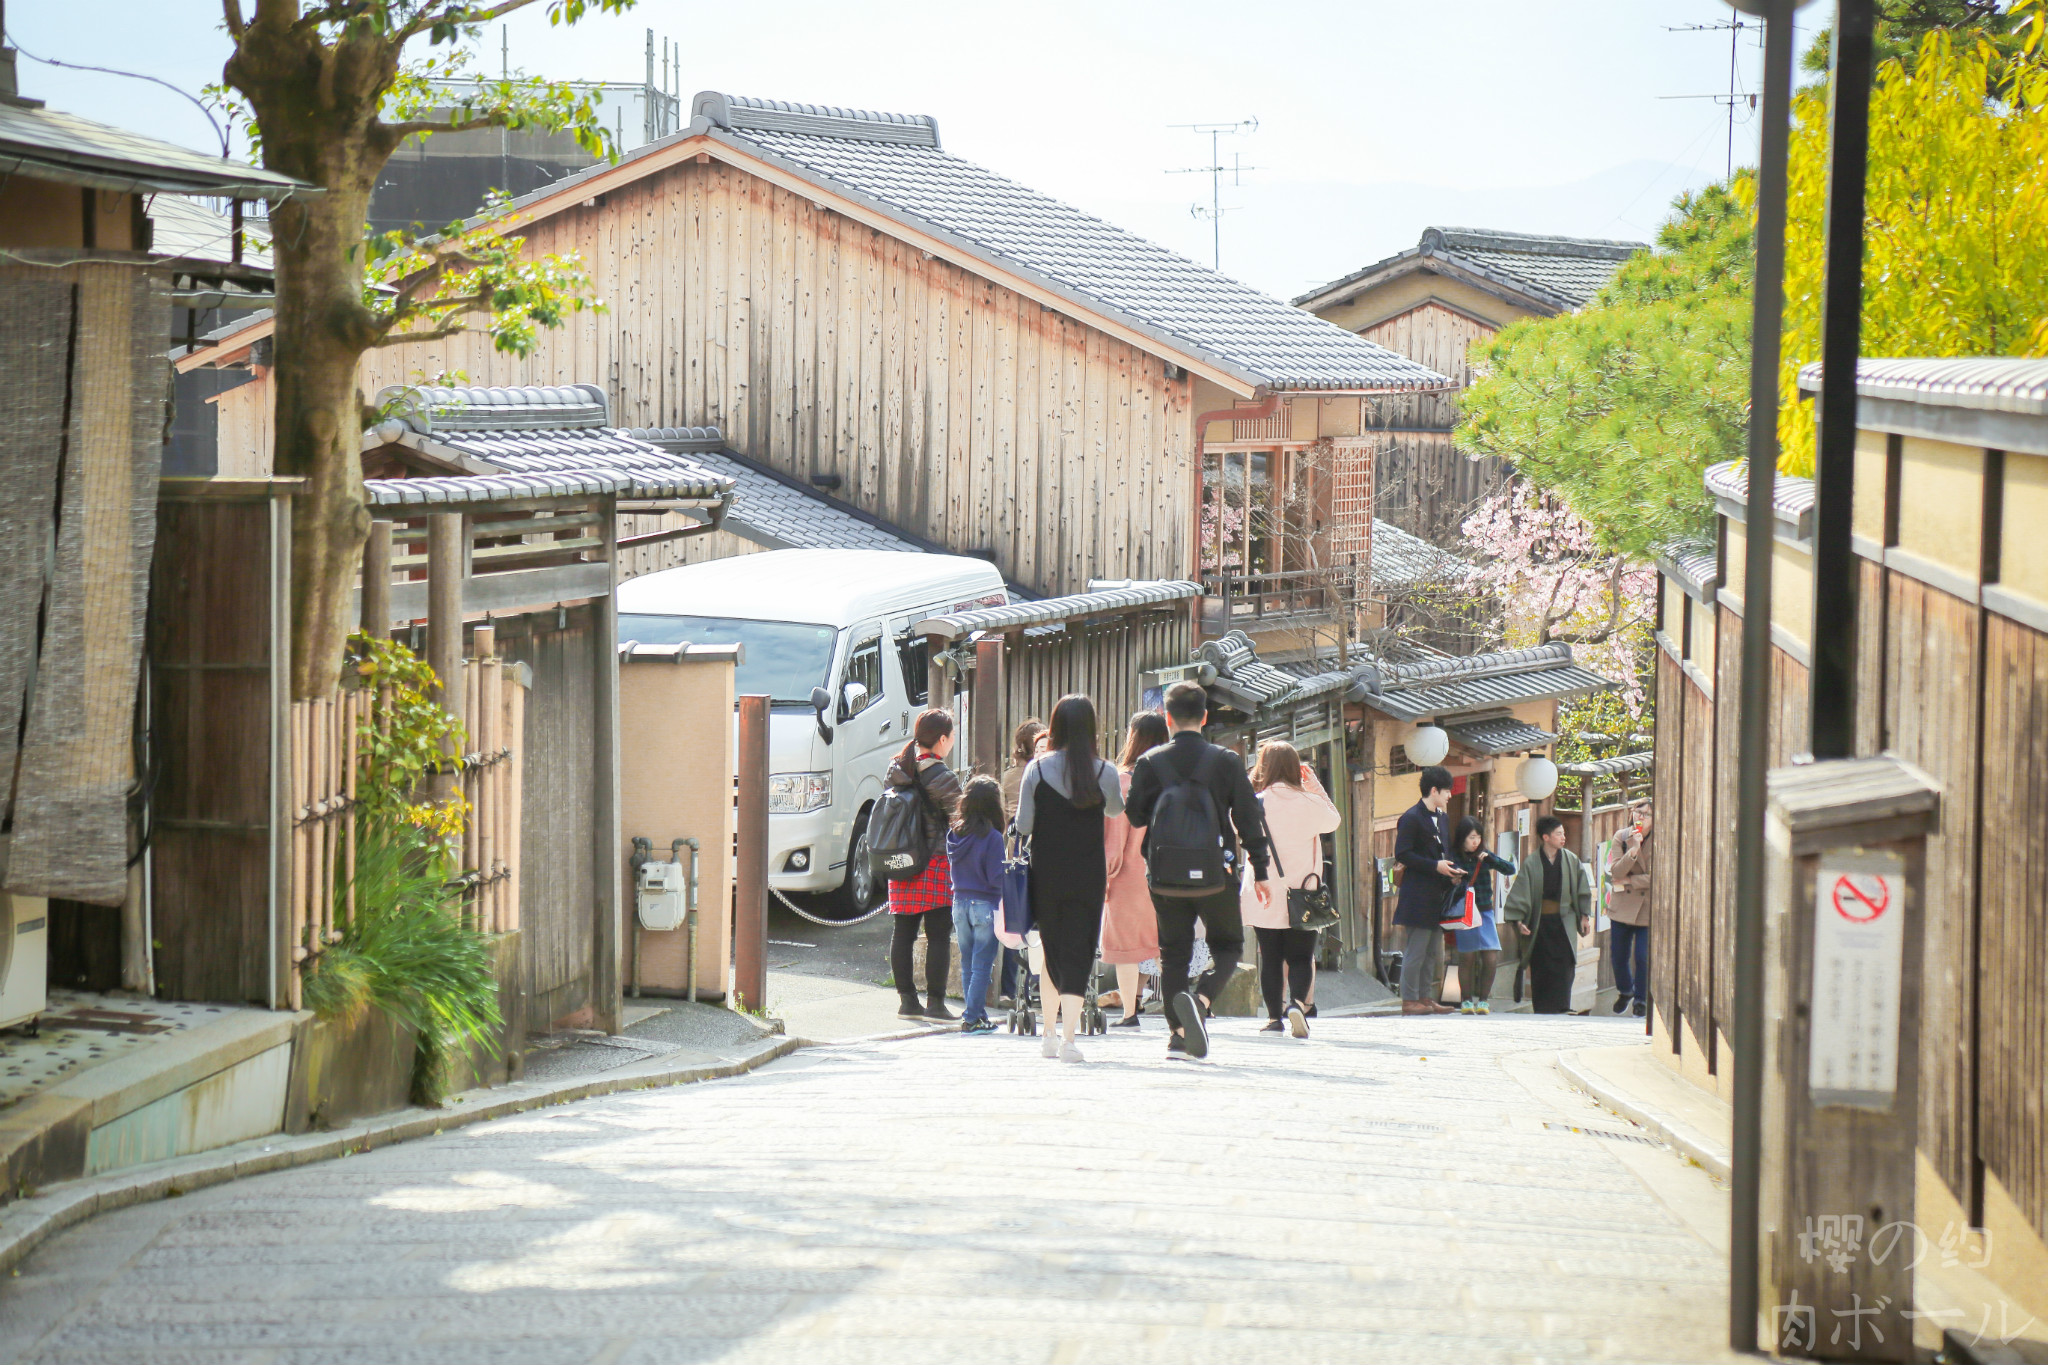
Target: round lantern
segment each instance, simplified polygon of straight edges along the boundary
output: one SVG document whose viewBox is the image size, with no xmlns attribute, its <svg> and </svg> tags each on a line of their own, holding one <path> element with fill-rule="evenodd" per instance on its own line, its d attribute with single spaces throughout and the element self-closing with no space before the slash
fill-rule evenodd
<svg viewBox="0 0 2048 1365">
<path fill-rule="evenodd" d="M 1423 725 L 1416 728 L 1406 742 L 1405 751 L 1410 761 L 1421 767 L 1427 767 L 1441 763 L 1449 753 L 1449 737 L 1445 730 L 1433 725 Z"/>
<path fill-rule="evenodd" d="M 1552 795 L 1557 786 L 1559 774 L 1556 764 L 1549 759 L 1539 755 L 1525 759 L 1517 768 L 1517 785 L 1520 791 L 1531 800 L 1540 801 Z"/>
</svg>

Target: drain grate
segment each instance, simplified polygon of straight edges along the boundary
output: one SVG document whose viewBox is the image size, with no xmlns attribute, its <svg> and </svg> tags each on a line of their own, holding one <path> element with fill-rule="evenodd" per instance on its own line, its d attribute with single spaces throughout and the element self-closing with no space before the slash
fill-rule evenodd
<svg viewBox="0 0 2048 1365">
<path fill-rule="evenodd" d="M 1372 1132 L 1412 1136 L 1431 1137 L 1441 1135 L 1444 1131 L 1440 1126 L 1389 1120 L 1360 1120 L 1354 1122 L 1350 1127 Z"/>
<path fill-rule="evenodd" d="M 1595 1137 L 1658 1146 L 1663 1145 L 1656 1139 L 1646 1135 L 1598 1129 L 1593 1129 L 1567 1124 L 1545 1121 L 1543 1127 L 1548 1130 L 1566 1132 Z"/>
</svg>

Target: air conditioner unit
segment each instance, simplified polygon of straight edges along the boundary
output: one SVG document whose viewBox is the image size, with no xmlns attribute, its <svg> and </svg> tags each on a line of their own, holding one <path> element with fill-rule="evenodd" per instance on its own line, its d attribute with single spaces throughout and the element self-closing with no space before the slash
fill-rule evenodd
<svg viewBox="0 0 2048 1365">
<path fill-rule="evenodd" d="M 0 1028 L 27 1023 L 33 1035 L 36 1022 L 47 1007 L 47 973 L 48 912 L 45 898 L 19 895 L 0 890 Z M 5 876 L 7 840 L 0 836 L 0 879 Z"/>
</svg>

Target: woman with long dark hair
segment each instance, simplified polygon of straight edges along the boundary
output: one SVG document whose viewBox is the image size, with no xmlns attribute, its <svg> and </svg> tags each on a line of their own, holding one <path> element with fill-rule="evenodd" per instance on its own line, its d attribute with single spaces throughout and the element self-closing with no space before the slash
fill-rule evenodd
<svg viewBox="0 0 2048 1365">
<path fill-rule="evenodd" d="M 1490 1014 L 1490 998 L 1502 950 L 1494 912 L 1494 880 L 1489 871 L 1511 876 L 1516 873 L 1516 864 L 1485 848 L 1485 829 L 1480 820 L 1468 815 L 1460 819 L 1452 838 L 1449 860 L 1461 870 L 1455 882 L 1454 898 L 1461 899 L 1466 888 L 1473 890 L 1478 923 L 1473 927 L 1456 929 L 1454 946 L 1460 955 L 1460 1012 Z"/>
<path fill-rule="evenodd" d="M 891 964 L 900 999 L 899 1018 L 952 1021 L 944 1002 L 950 972 L 953 911 L 950 866 L 944 842 L 962 793 L 960 782 L 944 762 L 954 743 L 954 721 L 947 711 L 934 708 L 919 714 L 911 740 L 892 762 L 884 781 L 891 787 L 917 787 L 924 804 L 924 830 L 927 846 L 936 849 L 924 871 L 914 879 L 888 881 L 888 902 L 893 922 Z M 913 983 L 914 945 L 921 925 L 927 941 L 926 1002 L 920 1005 Z"/>
<path fill-rule="evenodd" d="M 1151 900 L 1143 850 L 1144 831 L 1133 828 L 1121 813 L 1105 818 L 1105 853 L 1107 882 L 1101 936 L 1101 957 L 1115 968 L 1123 1016 L 1119 1027 L 1138 1027 L 1143 976 L 1140 965 L 1159 955 L 1157 919 Z M 1167 742 L 1169 734 L 1164 716 L 1156 711 L 1140 711 L 1131 717 L 1124 746 L 1118 760 L 1120 791 L 1127 798 L 1132 767 L 1143 754 Z"/>
<path fill-rule="evenodd" d="M 1101 930 L 1106 886 L 1105 818 L 1123 811 L 1123 794 L 1116 768 L 1097 756 L 1095 707 L 1086 696 L 1068 695 L 1055 706 L 1050 719 L 1048 751 L 1032 762 L 1021 782 L 1016 828 L 1031 839 L 1030 898 L 1034 921 L 1041 937 L 1046 985 L 1044 1055 L 1074 1062 L 1085 1060 L 1073 1041 L 1079 1023 L 1088 976 L 1092 971 Z M 1055 1025 L 1062 1020 L 1063 1036 L 1055 1038 Z"/>
</svg>

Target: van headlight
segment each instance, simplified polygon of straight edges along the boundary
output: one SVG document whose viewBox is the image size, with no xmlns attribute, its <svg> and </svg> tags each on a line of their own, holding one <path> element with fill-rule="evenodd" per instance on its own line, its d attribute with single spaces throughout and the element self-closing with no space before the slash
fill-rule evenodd
<svg viewBox="0 0 2048 1365">
<path fill-rule="evenodd" d="M 832 800 L 831 774 L 827 772 L 772 774 L 768 782 L 768 805 L 771 813 L 805 813 L 829 806 Z"/>
</svg>

